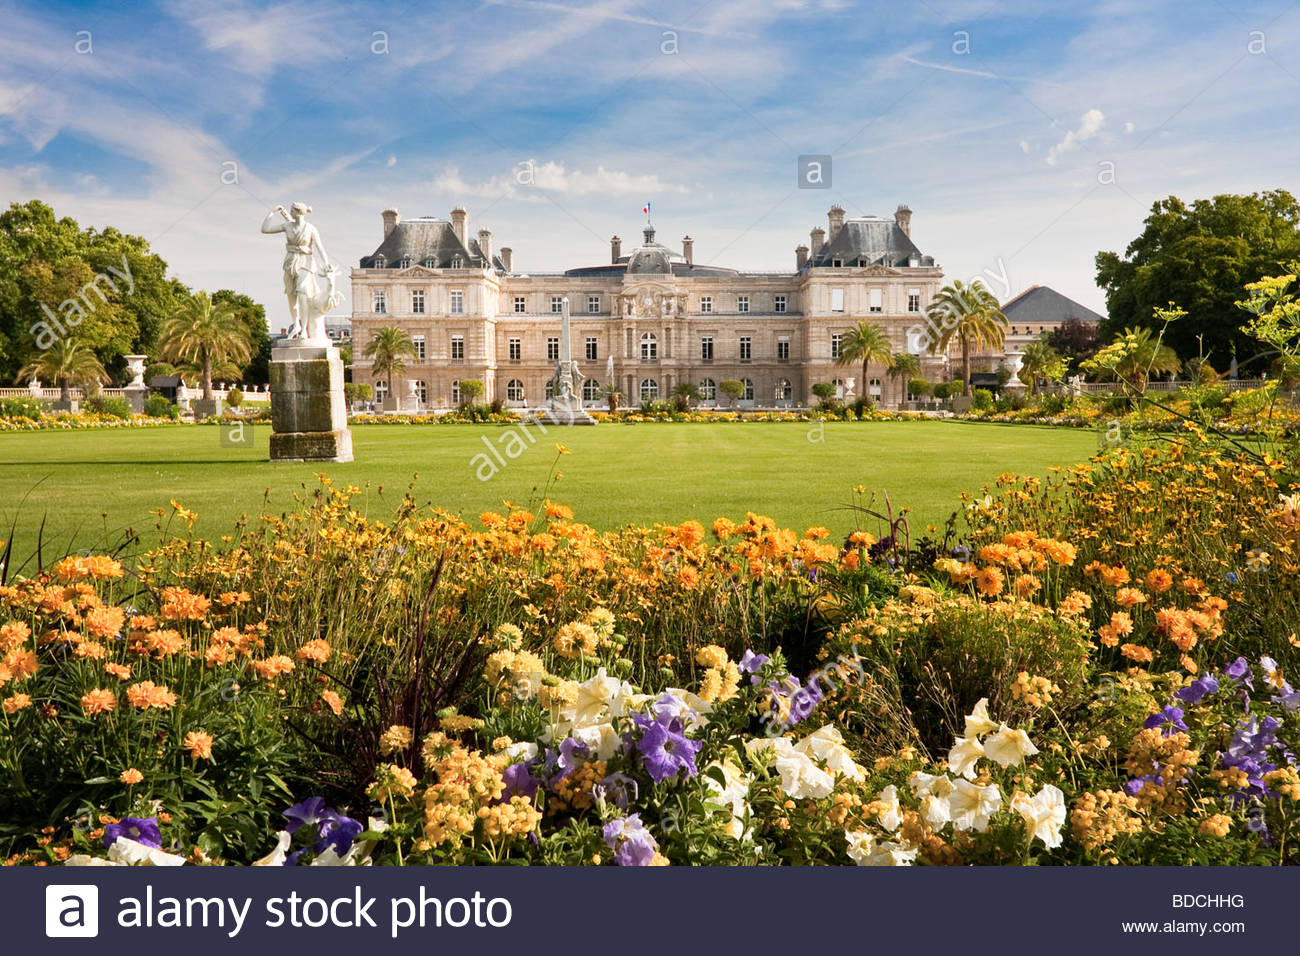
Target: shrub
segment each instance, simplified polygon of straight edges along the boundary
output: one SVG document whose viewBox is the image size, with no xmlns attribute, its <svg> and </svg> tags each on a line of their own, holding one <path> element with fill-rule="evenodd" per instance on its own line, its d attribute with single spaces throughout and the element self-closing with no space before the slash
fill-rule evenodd
<svg viewBox="0 0 1300 956">
<path fill-rule="evenodd" d="M 989 389 L 978 388 L 972 391 L 972 408 L 979 411 L 985 411 L 990 410 L 993 406 L 993 394 Z"/>
<path fill-rule="evenodd" d="M 39 420 L 41 416 L 42 406 L 40 402 L 34 399 L 18 398 L 0 398 L 0 418 L 9 419 L 20 419 Z"/>
<path fill-rule="evenodd" d="M 180 417 L 180 408 L 176 405 L 171 403 L 164 395 L 157 393 L 151 393 L 146 397 L 144 405 L 144 414 L 151 418 L 170 418 L 178 421 Z"/>
<path fill-rule="evenodd" d="M 485 389 L 484 384 L 481 380 L 473 379 L 461 379 L 459 385 L 462 405 L 473 405 L 475 399 L 484 393 Z M 492 403 L 494 410 L 501 410 L 496 405 L 502 400 L 498 398 Z"/>
<path fill-rule="evenodd" d="M 1048 394 L 1041 397 L 1040 406 L 1044 413 L 1054 415 L 1063 413 L 1071 404 L 1071 397 L 1064 394 Z"/>
<path fill-rule="evenodd" d="M 227 404 L 234 408 L 238 408 L 243 404 L 245 396 L 242 390 L 236 387 L 228 390 L 226 397 Z"/>
<path fill-rule="evenodd" d="M 372 385 L 365 383 L 348 382 L 344 384 L 345 397 L 348 405 L 351 406 L 359 402 L 367 402 L 373 400 L 373 389 Z"/>
<path fill-rule="evenodd" d="M 934 391 L 936 386 L 923 378 L 913 378 L 909 380 L 907 388 L 910 395 L 920 397 L 928 396 Z"/>
<path fill-rule="evenodd" d="M 84 399 L 87 409 L 99 415 L 121 419 L 129 419 L 133 417 L 134 413 L 129 403 L 126 399 L 118 397 L 107 397 L 97 394 Z"/>
</svg>

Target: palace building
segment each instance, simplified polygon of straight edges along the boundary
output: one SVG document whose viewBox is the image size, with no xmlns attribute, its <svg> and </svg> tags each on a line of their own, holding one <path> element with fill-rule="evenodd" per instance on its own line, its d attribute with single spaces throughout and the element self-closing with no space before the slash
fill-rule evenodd
<svg viewBox="0 0 1300 956">
<path fill-rule="evenodd" d="M 907 381 L 891 379 L 884 367 L 871 367 L 863 383 L 861 365 L 837 365 L 842 336 L 859 321 L 877 322 L 887 330 L 895 350 L 917 352 L 925 377 L 938 382 L 951 373 L 948 357 L 922 354 L 924 313 L 943 283 L 943 269 L 912 241 L 912 211 L 901 205 L 892 218 L 848 218 L 838 205 L 795 251 L 793 270 L 773 273 L 697 264 L 690 235 L 675 249 L 658 242 L 653 224 L 646 223 L 640 244 L 625 251 L 620 236 L 611 238 L 607 262 L 550 273 L 522 270 L 511 248 L 496 246 L 491 230 L 472 232 L 467 211 L 457 207 L 448 218 L 402 219 L 395 209 L 382 212 L 383 242 L 351 272 L 354 380 L 371 383 L 383 399 L 387 383 L 373 373 L 363 348 L 381 326 L 396 325 L 410 333 L 416 350 L 392 388 L 404 411 L 459 405 L 461 380 L 483 381 L 486 400 L 500 399 L 516 408 L 544 404 L 560 353 L 558 316 L 567 297 L 571 311 L 573 354 L 581 370 L 583 402 L 593 407 L 606 404 L 602 389 L 613 381 L 625 406 L 669 397 L 680 382 L 697 386 L 703 406 L 730 405 L 718 383 L 735 379 L 744 385 L 741 407 L 788 407 L 814 404 L 813 385 L 835 381 L 848 397 L 867 396 L 890 408 L 906 402 Z"/>
</svg>

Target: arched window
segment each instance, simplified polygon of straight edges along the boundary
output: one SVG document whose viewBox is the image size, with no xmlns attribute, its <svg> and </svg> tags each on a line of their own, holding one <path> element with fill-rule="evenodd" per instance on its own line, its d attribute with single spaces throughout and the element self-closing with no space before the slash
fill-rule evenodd
<svg viewBox="0 0 1300 956">
<path fill-rule="evenodd" d="M 744 390 L 742 396 L 742 400 L 749 401 L 754 401 L 754 384 L 752 380 L 747 378 L 741 380 Z"/>
<path fill-rule="evenodd" d="M 656 379 L 646 379 L 641 381 L 640 386 L 640 396 L 642 401 L 652 401 L 657 400 L 659 393 L 659 385 Z"/>
<path fill-rule="evenodd" d="M 792 399 L 793 393 L 792 383 L 786 379 L 779 379 L 776 385 L 774 394 L 777 401 L 788 401 Z"/>
<path fill-rule="evenodd" d="M 451 384 L 451 401 L 453 405 L 461 405 L 461 393 L 459 380 L 454 380 Z"/>
<path fill-rule="evenodd" d="M 707 377 L 699 384 L 700 401 L 716 401 L 717 395 L 717 387 L 715 381 Z"/>
<path fill-rule="evenodd" d="M 845 381 L 841 379 L 834 379 L 832 382 L 835 388 L 835 396 L 841 399 L 845 397 L 846 391 Z"/>
<path fill-rule="evenodd" d="M 883 384 L 881 380 L 873 378 L 869 383 L 869 395 L 871 399 L 876 400 L 881 398 L 883 391 Z"/>
<path fill-rule="evenodd" d="M 506 391 L 508 400 L 515 402 L 523 402 L 525 399 L 525 395 L 523 383 L 517 379 L 512 379 L 508 382 Z"/>
<path fill-rule="evenodd" d="M 600 393 L 601 387 L 600 382 L 595 379 L 589 379 L 584 381 L 582 391 L 582 396 L 584 401 L 598 401 L 601 397 Z"/>
<path fill-rule="evenodd" d="M 924 350 L 928 337 L 923 329 L 919 328 L 912 328 L 907 331 L 906 336 L 907 341 L 906 350 L 909 354 L 918 355 Z"/>
<path fill-rule="evenodd" d="M 544 395 L 547 400 L 554 398 L 555 390 L 554 379 L 547 379 L 545 386 Z"/>
<path fill-rule="evenodd" d="M 650 361 L 657 361 L 658 355 L 658 349 L 657 338 L 654 333 L 646 332 L 641 337 L 641 359 L 643 362 Z"/>
</svg>

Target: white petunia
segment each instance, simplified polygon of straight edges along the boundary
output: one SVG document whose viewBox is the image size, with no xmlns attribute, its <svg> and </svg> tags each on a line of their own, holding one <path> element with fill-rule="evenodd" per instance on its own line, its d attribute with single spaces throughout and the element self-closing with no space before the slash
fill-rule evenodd
<svg viewBox="0 0 1300 956">
<path fill-rule="evenodd" d="M 1066 810 L 1063 792 L 1054 785 L 1047 784 L 1032 798 L 1020 793 L 1012 802 L 1012 808 L 1024 818 L 1032 838 L 1036 837 L 1049 849 L 1059 847 L 1062 842 L 1061 832 L 1066 818 Z"/>
<path fill-rule="evenodd" d="M 957 738 L 948 756 L 949 769 L 955 774 L 971 779 L 975 777 L 975 767 L 981 757 L 985 756 L 985 748 L 975 737 Z"/>
<path fill-rule="evenodd" d="M 980 833 L 987 829 L 990 817 L 1000 809 L 1002 802 L 1002 793 L 996 785 L 977 786 L 965 780 L 958 779 L 948 802 L 953 826 L 958 830 L 973 830 Z"/>
<path fill-rule="evenodd" d="M 879 842 L 861 865 L 874 866 L 912 866 L 918 850 L 896 842 Z"/>
<path fill-rule="evenodd" d="M 622 739 L 611 723 L 602 723 L 597 725 L 575 728 L 572 732 L 572 737 L 585 744 L 596 759 L 608 761 L 618 752 L 622 745 Z"/>
<path fill-rule="evenodd" d="M 628 698 L 632 695 L 632 686 L 606 674 L 605 668 L 601 667 L 593 677 L 578 685 L 574 716 L 574 724 L 578 727 L 592 726 L 625 715 Z"/>
<path fill-rule="evenodd" d="M 866 831 L 845 831 L 845 838 L 848 845 L 847 855 L 858 865 L 867 865 L 875 848 L 874 837 Z"/>
<path fill-rule="evenodd" d="M 286 831 L 279 831 L 277 845 L 269 854 L 250 865 L 257 866 L 284 866 L 287 858 L 287 852 L 291 844 L 292 836 Z"/>
<path fill-rule="evenodd" d="M 878 814 L 877 818 L 880 825 L 885 829 L 892 832 L 900 826 L 902 821 L 902 815 L 897 793 L 897 787 L 891 784 L 882 790 L 876 800 L 884 805 L 884 811 Z"/>
<path fill-rule="evenodd" d="M 1006 724 L 1002 724 L 997 732 L 987 737 L 984 743 L 984 753 L 991 760 L 1005 767 L 1021 764 L 1025 757 L 1034 755 L 1039 752 L 1026 733 L 1022 730 L 1009 728 Z"/>
<path fill-rule="evenodd" d="M 109 848 L 108 857 L 110 861 L 131 866 L 180 866 L 185 864 L 185 857 L 164 852 L 160 849 L 123 837 L 118 837 Z"/>
<path fill-rule="evenodd" d="M 998 728 L 998 724 L 990 718 L 988 711 L 988 698 L 982 698 L 975 706 L 971 714 L 966 715 L 964 737 L 979 737 L 992 732 Z"/>
<path fill-rule="evenodd" d="M 796 751 L 805 754 L 823 763 L 827 770 L 838 776 L 842 776 L 854 781 L 863 781 L 867 775 L 861 766 L 855 763 L 850 752 L 843 742 L 843 738 L 838 729 L 831 725 L 826 725 L 806 737 L 792 748 Z"/>
<path fill-rule="evenodd" d="M 953 780 L 946 775 L 931 775 L 916 771 L 911 776 L 910 782 L 914 792 L 921 801 L 922 811 L 930 827 L 936 831 L 952 820 L 949 803 L 949 798 L 954 788 Z"/>
<path fill-rule="evenodd" d="M 511 744 L 503 752 L 509 759 L 511 763 L 530 762 L 539 754 L 539 746 L 533 741 L 519 741 Z"/>
<path fill-rule="evenodd" d="M 731 811 L 731 819 L 726 826 L 726 832 L 735 839 L 748 839 L 750 835 L 744 824 L 744 819 L 750 810 L 747 800 L 752 778 L 744 772 L 729 759 L 724 762 L 711 763 L 703 775 L 706 787 L 710 792 L 709 803 Z M 717 768 L 723 774 L 725 785 L 718 782 L 707 770 Z"/>
<path fill-rule="evenodd" d="M 778 755 L 775 765 L 781 779 L 781 788 L 787 796 L 793 799 L 802 799 L 809 798 L 818 799 L 828 796 L 834 788 L 835 781 L 833 776 L 821 768 L 805 754 L 794 752 L 786 755 Z"/>
</svg>

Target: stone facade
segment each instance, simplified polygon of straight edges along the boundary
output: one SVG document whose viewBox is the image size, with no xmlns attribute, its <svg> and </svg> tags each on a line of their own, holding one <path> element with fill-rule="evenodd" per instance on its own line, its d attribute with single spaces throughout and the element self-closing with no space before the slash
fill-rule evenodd
<svg viewBox="0 0 1300 956">
<path fill-rule="evenodd" d="M 562 300 L 568 298 L 572 315 L 574 357 L 582 371 L 581 397 L 590 408 L 605 405 L 599 389 L 613 378 L 627 406 L 648 398 L 668 398 L 678 383 L 691 383 L 703 392 L 703 406 L 729 406 L 718 384 L 731 378 L 746 384 L 742 407 L 787 407 L 813 404 L 815 383 L 853 381 L 852 396 L 870 395 L 887 408 L 904 403 L 907 383 L 889 378 L 884 367 L 871 367 L 863 383 L 861 367 L 836 364 L 838 337 L 862 320 L 876 322 L 888 331 L 896 351 L 919 351 L 925 310 L 943 283 L 943 270 L 911 241 L 911 210 L 901 206 L 893 218 L 847 218 L 840 207 L 831 208 L 825 228 L 817 227 L 795 252 L 795 268 L 787 273 L 749 272 L 695 263 L 692 238 L 684 237 L 680 251 L 661 245 L 647 222 L 640 245 L 624 255 L 620 237 L 612 237 L 608 263 L 553 273 L 520 272 L 511 248 L 494 248 L 490 231 L 469 232 L 468 213 L 456 208 L 448 220 L 426 218 L 403 221 L 394 209 L 383 212 L 384 242 L 351 273 L 354 380 L 374 384 L 380 397 L 387 385 L 373 376 L 363 348 L 379 326 L 398 325 L 411 333 L 418 350 L 392 388 L 405 401 L 411 381 L 423 409 L 459 404 L 459 381 L 476 378 L 485 384 L 484 401 L 499 398 L 515 408 L 543 406 L 558 354 Z M 948 356 L 920 355 L 924 376 L 938 382 L 950 374 Z"/>
</svg>

